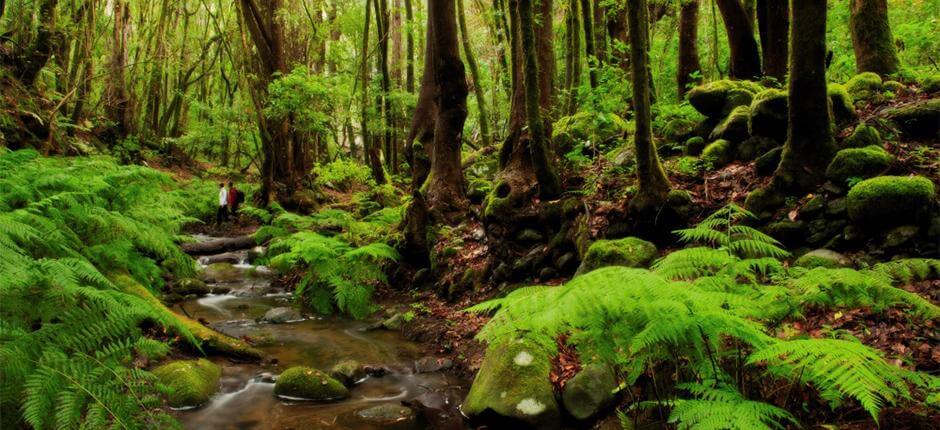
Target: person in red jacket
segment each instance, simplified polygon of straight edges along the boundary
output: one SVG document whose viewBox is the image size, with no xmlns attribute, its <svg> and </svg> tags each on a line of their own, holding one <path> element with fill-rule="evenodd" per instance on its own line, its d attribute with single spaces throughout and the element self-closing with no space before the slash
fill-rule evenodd
<svg viewBox="0 0 940 430">
<path fill-rule="evenodd" d="M 228 184 L 228 189 L 227 200 L 229 213 L 233 218 L 237 219 L 237 211 L 239 207 L 241 200 L 241 192 L 235 187 L 234 183 L 230 181 Z"/>
</svg>

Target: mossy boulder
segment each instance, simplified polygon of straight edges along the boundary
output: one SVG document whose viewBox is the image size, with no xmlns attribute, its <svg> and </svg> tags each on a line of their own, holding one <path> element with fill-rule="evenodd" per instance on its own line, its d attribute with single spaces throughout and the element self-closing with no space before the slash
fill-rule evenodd
<svg viewBox="0 0 940 430">
<path fill-rule="evenodd" d="M 213 283 L 229 283 L 237 281 L 242 278 L 242 274 L 240 270 L 229 263 L 213 263 L 204 268 L 200 274 L 200 279 L 206 282 Z"/>
<path fill-rule="evenodd" d="M 845 256 L 837 252 L 826 249 L 818 249 L 807 253 L 798 258 L 794 261 L 793 265 L 798 267 L 811 268 L 821 267 L 830 268 L 838 268 L 853 267 L 852 261 Z"/>
<path fill-rule="evenodd" d="M 321 401 L 337 400 L 348 397 L 348 390 L 343 384 L 320 370 L 302 366 L 295 366 L 284 371 L 275 381 L 274 393 L 279 396 L 299 399 Z"/>
<path fill-rule="evenodd" d="M 911 177 L 889 176 L 881 176 L 860 182 L 850 189 L 847 196 L 847 206 L 849 217 L 855 223 L 865 225 L 899 225 L 911 221 L 915 221 L 925 214 L 936 197 L 936 187 L 929 179 L 918 176 Z"/>
<path fill-rule="evenodd" d="M 611 404 L 616 399 L 615 391 L 619 385 L 614 371 L 609 366 L 593 363 L 586 366 L 566 383 L 561 396 L 562 404 L 567 412 L 575 419 L 581 421 L 589 419 Z"/>
<path fill-rule="evenodd" d="M 591 244 L 576 274 L 586 273 L 601 267 L 610 266 L 643 267 L 648 267 L 658 253 L 656 246 L 652 243 L 636 237 L 627 237 L 622 239 L 610 240 L 598 240 Z"/>
<path fill-rule="evenodd" d="M 172 389 L 167 398 L 170 406 L 176 408 L 187 408 L 200 406 L 208 402 L 211 396 L 218 391 L 221 374 L 221 369 L 215 364 L 205 359 L 187 360 L 174 361 L 155 368 L 152 372 L 162 384 Z"/>
<path fill-rule="evenodd" d="M 827 178 L 834 183 L 840 185 L 845 185 L 848 179 L 853 178 L 865 179 L 877 176 L 885 172 L 894 160 L 894 157 L 879 146 L 869 146 L 864 148 L 851 148 L 840 150 L 829 164 L 826 173 Z"/>
<path fill-rule="evenodd" d="M 552 135 L 553 142 L 561 153 L 566 153 L 572 150 L 576 145 L 591 141 L 595 146 L 622 135 L 630 129 L 628 123 L 615 114 L 583 111 L 579 111 L 573 115 L 562 117 L 553 124 Z"/>
<path fill-rule="evenodd" d="M 347 359 L 337 363 L 330 369 L 330 376 L 347 386 L 351 386 L 366 376 L 363 366 L 357 361 Z"/>
<path fill-rule="evenodd" d="M 892 80 L 884 81 L 882 85 L 882 90 L 884 91 L 893 93 L 897 95 L 903 93 L 907 88 L 903 83 Z"/>
<path fill-rule="evenodd" d="M 756 173 L 761 176 L 768 176 L 774 173 L 780 162 L 782 155 L 782 146 L 778 146 L 769 150 L 755 160 L 755 165 Z"/>
<path fill-rule="evenodd" d="M 748 130 L 748 126 L 750 114 L 750 106 L 739 106 L 734 108 L 728 116 L 723 120 L 718 125 L 712 132 L 710 137 L 714 140 L 717 139 L 724 139 L 735 143 L 740 142 L 748 138 L 750 134 Z"/>
<path fill-rule="evenodd" d="M 854 100 L 844 86 L 837 84 L 832 84 L 828 86 L 828 94 L 832 118 L 837 125 L 845 125 L 857 118 L 857 113 L 854 104 Z"/>
<path fill-rule="evenodd" d="M 543 346 L 525 339 L 510 339 L 488 346 L 483 362 L 461 407 L 463 413 L 472 418 L 492 415 L 524 422 L 536 428 L 555 428 L 559 426 L 560 414 L 559 407 L 554 394 L 553 386 L 549 378 L 551 369 L 550 351 Z"/>
<path fill-rule="evenodd" d="M 882 140 L 880 134 L 877 129 L 864 123 L 857 126 L 850 136 L 847 137 L 843 142 L 843 146 L 847 148 L 862 148 L 870 146 L 882 146 Z"/>
<path fill-rule="evenodd" d="M 917 102 L 903 106 L 892 108 L 885 111 L 884 115 L 896 125 L 900 131 L 902 136 L 907 139 L 930 139 L 936 141 L 940 136 L 940 98 L 935 98 Z"/>
<path fill-rule="evenodd" d="M 698 126 L 698 122 L 684 118 L 674 118 L 666 123 L 661 133 L 664 138 L 667 142 L 683 142 L 692 136 Z"/>
<path fill-rule="evenodd" d="M 749 127 L 749 131 L 752 136 L 761 136 L 773 138 L 782 141 L 786 139 L 788 120 L 788 96 L 786 92 L 776 89 L 767 89 L 757 94 L 752 102 L 750 108 Z"/>
<path fill-rule="evenodd" d="M 718 166 L 726 164 L 733 160 L 735 153 L 733 145 L 730 141 L 723 139 L 719 139 L 707 145 L 702 151 L 701 158 L 711 163 L 715 166 Z"/>
<path fill-rule="evenodd" d="M 695 156 L 700 155 L 702 151 L 706 145 L 705 139 L 699 136 L 694 136 L 685 141 L 685 145 L 684 152 L 686 155 Z"/>
<path fill-rule="evenodd" d="M 171 292 L 185 296 L 191 294 L 200 295 L 204 295 L 212 292 L 212 288 L 208 286 L 205 282 L 199 279 L 191 278 L 184 278 L 178 280 L 172 284 Z"/>
<path fill-rule="evenodd" d="M 922 79 L 921 84 L 921 88 L 924 93 L 930 94 L 940 92 L 940 74 L 935 74 L 926 77 Z"/>
<path fill-rule="evenodd" d="M 796 221 L 792 221 L 788 219 L 783 220 L 770 223 L 763 228 L 764 232 L 785 245 L 790 246 L 798 245 L 804 241 L 808 232 L 807 227 L 805 222 L 800 220 Z"/>
<path fill-rule="evenodd" d="M 870 100 L 881 93 L 882 89 L 882 79 L 878 74 L 871 72 L 864 72 L 854 76 L 845 83 L 845 88 L 854 100 Z"/>
<path fill-rule="evenodd" d="M 762 90 L 761 85 L 748 81 L 718 80 L 696 87 L 689 91 L 688 96 L 689 102 L 697 111 L 710 118 L 720 118 L 729 114 L 734 107 L 750 105 L 756 93 Z"/>
<path fill-rule="evenodd" d="M 780 144 L 774 139 L 762 136 L 752 136 L 737 145 L 737 158 L 741 160 L 748 161 L 754 160 L 776 147 Z"/>
</svg>

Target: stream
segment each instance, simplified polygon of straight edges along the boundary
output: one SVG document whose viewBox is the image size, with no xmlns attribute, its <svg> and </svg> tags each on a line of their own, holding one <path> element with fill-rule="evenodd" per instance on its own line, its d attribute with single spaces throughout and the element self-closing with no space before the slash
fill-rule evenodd
<svg viewBox="0 0 940 430">
<path fill-rule="evenodd" d="M 238 276 L 228 282 L 208 284 L 229 292 L 187 300 L 176 304 L 173 310 L 189 315 L 230 336 L 265 340 L 257 347 L 266 354 L 263 363 L 235 363 L 222 357 L 212 358 L 222 368 L 221 389 L 208 403 L 196 409 L 177 411 L 177 417 L 186 429 L 272 429 L 423 429 L 432 428 L 467 429 L 457 409 L 470 384 L 441 371 L 425 373 L 416 372 L 415 362 L 424 357 L 421 345 L 407 340 L 398 331 L 366 330 L 370 323 L 338 317 L 309 317 L 281 324 L 258 322 L 271 308 L 291 306 L 292 294 L 272 287 L 268 268 L 247 264 L 248 250 L 224 254 L 238 271 Z M 349 359 L 381 370 L 382 376 L 366 376 L 350 388 L 350 396 L 344 400 L 325 403 L 282 399 L 273 394 L 275 376 L 291 366 L 301 365 L 329 371 L 334 364 Z M 412 406 L 400 414 L 376 416 L 374 406 L 384 405 L 401 407 L 403 403 Z M 218 257 L 200 257 L 200 265 Z"/>
</svg>

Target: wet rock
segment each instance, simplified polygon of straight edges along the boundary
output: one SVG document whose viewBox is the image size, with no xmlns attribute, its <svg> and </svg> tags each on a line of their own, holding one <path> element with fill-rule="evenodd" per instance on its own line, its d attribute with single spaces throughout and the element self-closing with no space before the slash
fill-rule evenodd
<svg viewBox="0 0 940 430">
<path fill-rule="evenodd" d="M 381 327 L 387 330 L 400 330 L 404 322 L 404 316 L 400 313 L 396 313 L 392 315 L 392 316 L 381 322 Z"/>
<path fill-rule="evenodd" d="M 273 308 L 267 311 L 261 319 L 262 321 L 274 324 L 281 324 L 299 320 L 303 318 L 298 310 L 288 307 L 276 307 L 278 308 Z"/>
<path fill-rule="evenodd" d="M 429 391 L 419 395 L 412 399 L 402 401 L 402 403 L 417 411 L 428 425 L 429 429 L 452 430 L 465 429 L 466 427 L 463 416 L 457 407 L 460 403 L 461 399 L 459 397 L 450 395 L 439 391 Z"/>
<path fill-rule="evenodd" d="M 379 365 L 364 365 L 363 370 L 366 374 L 372 377 L 382 377 L 392 372 L 387 366 Z"/>
<path fill-rule="evenodd" d="M 200 274 L 200 279 L 208 283 L 228 283 L 235 282 L 243 278 L 240 270 L 229 263 L 213 263 L 204 268 Z"/>
<path fill-rule="evenodd" d="M 918 235 L 920 231 L 919 227 L 912 225 L 905 225 L 894 228 L 885 235 L 882 246 L 886 248 L 894 248 L 908 243 Z"/>
<path fill-rule="evenodd" d="M 879 146 L 869 146 L 862 148 L 852 148 L 840 150 L 835 156 L 827 168 L 826 177 L 831 181 L 838 184 L 846 184 L 850 178 L 856 178 L 865 179 L 877 176 L 888 170 L 894 158 Z"/>
<path fill-rule="evenodd" d="M 659 252 L 653 243 L 634 237 L 628 237 L 623 239 L 613 240 L 599 240 L 591 244 L 576 274 L 586 273 L 601 267 L 610 266 L 643 267 L 648 267 Z"/>
<path fill-rule="evenodd" d="M 255 377 L 256 382 L 267 383 L 274 383 L 276 380 L 276 375 L 270 372 L 262 372 Z"/>
<path fill-rule="evenodd" d="M 242 252 L 229 252 L 225 253 L 201 257 L 198 261 L 202 264 L 207 265 L 218 263 L 238 264 L 247 259 L 247 255 Z"/>
<path fill-rule="evenodd" d="M 489 346 L 480 369 L 462 406 L 462 412 L 471 418 L 490 416 L 518 420 L 538 428 L 557 428 L 560 420 L 560 412 L 549 377 L 551 366 L 549 358 L 550 354 L 545 348 L 531 341 L 522 339 L 510 339 Z"/>
<path fill-rule="evenodd" d="M 567 382 L 562 392 L 562 404 L 571 416 L 578 420 L 586 420 L 594 416 L 604 408 L 610 405 L 616 398 L 614 392 L 618 386 L 616 376 L 610 367 L 599 364 L 589 364 Z"/>
<path fill-rule="evenodd" d="M 453 361 L 448 358 L 439 358 L 430 356 L 426 356 L 419 359 L 414 362 L 414 368 L 416 373 L 431 373 L 449 369 L 453 367 Z"/>
<path fill-rule="evenodd" d="M 274 393 L 279 396 L 298 399 L 322 401 L 342 399 L 349 396 L 348 390 L 343 384 L 319 370 L 302 366 L 295 366 L 286 370 L 277 378 L 274 389 Z"/>
<path fill-rule="evenodd" d="M 794 261 L 793 265 L 799 267 L 812 268 L 819 267 L 834 268 L 853 267 L 852 261 L 845 256 L 837 252 L 826 249 L 818 249 L 805 254 Z"/>
<path fill-rule="evenodd" d="M 355 414 L 358 418 L 380 425 L 390 425 L 394 424 L 399 425 L 415 421 L 415 412 L 410 408 L 405 406 L 392 404 L 381 404 L 357 411 Z"/>
<path fill-rule="evenodd" d="M 176 281 L 172 286 L 171 291 L 174 293 L 181 295 L 185 295 L 194 294 L 199 296 L 208 294 L 212 292 L 212 288 L 207 285 L 206 283 L 201 280 L 193 278 L 184 278 Z"/>
<path fill-rule="evenodd" d="M 366 376 L 366 373 L 363 367 L 358 361 L 352 360 L 343 360 L 333 366 L 330 371 L 330 376 L 344 384 L 346 386 L 351 386 Z"/>
<path fill-rule="evenodd" d="M 782 146 L 779 146 L 768 151 L 756 159 L 755 162 L 756 173 L 761 176 L 768 176 L 773 174 L 780 162 L 782 154 Z"/>
<path fill-rule="evenodd" d="M 940 98 L 936 98 L 927 100 L 915 102 L 907 105 L 891 108 L 884 111 L 884 115 L 896 125 L 901 132 L 902 137 L 909 139 L 929 139 L 936 140 L 940 133 Z"/>
<path fill-rule="evenodd" d="M 873 127 L 863 123 L 856 127 L 852 134 L 843 141 L 843 147 L 850 148 L 863 148 L 871 146 L 876 146 L 880 147 L 882 144 L 882 140 L 879 132 Z"/>
<path fill-rule="evenodd" d="M 172 389 L 168 397 L 169 405 L 175 408 L 185 408 L 199 406 L 208 402 L 209 398 L 218 391 L 221 372 L 219 366 L 205 359 L 187 360 L 174 361 L 155 368 L 152 372 L 161 383 Z"/>
<path fill-rule="evenodd" d="M 929 206 L 936 195 L 936 188 L 931 180 L 920 176 L 909 177 L 891 176 L 882 176 L 863 181 L 851 188 L 847 196 L 847 205 L 849 217 L 855 223 L 865 225 L 894 226 L 917 220 L 926 213 Z"/>
<path fill-rule="evenodd" d="M 247 259 L 248 263 L 253 263 L 265 255 L 267 250 L 264 246 L 257 246 L 247 251 Z"/>
</svg>

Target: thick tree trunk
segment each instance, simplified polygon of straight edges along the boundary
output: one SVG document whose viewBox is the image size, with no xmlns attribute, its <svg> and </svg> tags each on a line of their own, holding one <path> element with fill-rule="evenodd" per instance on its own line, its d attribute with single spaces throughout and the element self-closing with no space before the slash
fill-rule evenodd
<svg viewBox="0 0 940 430">
<path fill-rule="evenodd" d="M 576 0 L 571 0 L 569 4 L 567 32 L 570 38 L 569 43 L 567 48 L 570 62 L 570 71 L 566 71 L 566 74 L 570 73 L 570 82 L 567 86 L 568 90 L 568 97 L 565 110 L 566 114 L 570 115 L 574 114 L 577 109 L 577 94 L 578 88 L 581 84 L 581 77 L 582 73 L 581 62 L 581 30 L 579 8 L 579 2 Z"/>
<path fill-rule="evenodd" d="M 752 20 L 745 9 L 740 0 L 715 0 L 723 19 L 728 39 L 730 54 L 730 77 L 737 79 L 754 79 L 761 76 L 761 67 L 759 50 L 754 35 Z"/>
<path fill-rule="evenodd" d="M 896 52 L 888 18 L 888 7 L 887 0 L 850 0 L 850 25 L 856 60 L 856 67 L 858 72 L 873 72 L 883 76 L 895 73 L 899 70 L 900 64 Z"/>
<path fill-rule="evenodd" d="M 786 78 L 789 43 L 789 0 L 757 0 L 757 15 L 761 46 L 763 53 L 763 74 L 776 78 L 780 83 L 784 83 Z"/>
<path fill-rule="evenodd" d="M 478 69 L 476 59 L 473 53 L 465 17 L 464 4 L 463 0 L 457 0 L 457 15 L 461 36 L 464 55 L 472 78 L 474 94 L 477 102 L 479 117 L 479 122 L 483 145 L 487 147 L 492 147 L 493 143 L 490 131 L 489 118 L 487 114 L 486 103 Z"/>
<path fill-rule="evenodd" d="M 623 71 L 629 74 L 631 70 L 628 51 L 629 39 L 626 17 L 625 5 L 618 5 L 616 10 L 610 12 L 609 18 L 607 22 L 607 29 L 610 36 L 612 47 L 609 54 L 612 58 L 611 62 L 615 61 Z"/>
<path fill-rule="evenodd" d="M 409 134 L 405 143 L 405 157 L 411 167 L 412 177 L 412 190 L 418 190 L 423 186 L 430 172 L 430 156 L 434 135 L 434 130 L 437 117 L 437 111 L 436 96 L 437 88 L 434 70 L 434 55 L 432 42 L 434 38 L 433 22 L 428 20 L 426 32 L 425 61 L 423 69 L 422 80 L 417 103 L 412 118 Z"/>
<path fill-rule="evenodd" d="M 598 0 L 594 5 L 592 26 L 594 30 L 594 40 L 595 54 L 599 64 L 605 64 L 608 60 L 608 50 L 606 37 L 607 35 L 607 8 Z"/>
<path fill-rule="evenodd" d="M 409 93 L 414 93 L 415 89 L 415 78 L 414 65 L 415 47 L 414 38 L 411 27 L 413 20 L 412 0 L 404 0 L 406 17 L 406 23 L 408 30 L 406 34 L 406 91 Z"/>
<path fill-rule="evenodd" d="M 534 48 L 537 54 L 539 95 L 539 105 L 542 110 L 541 114 L 546 132 L 546 136 L 551 136 L 551 125 L 553 121 L 556 98 L 555 84 L 556 66 L 553 27 L 553 0 L 537 0 L 538 9 L 533 6 L 532 12 L 538 16 L 533 20 L 535 43 Z"/>
<path fill-rule="evenodd" d="M 133 108 L 132 101 L 127 93 L 125 79 L 125 71 L 128 59 L 128 46 L 130 34 L 130 9 L 123 0 L 113 0 L 112 5 L 112 15 L 113 23 L 110 58 L 108 65 L 108 73 L 106 77 L 104 95 L 104 106 L 107 117 L 115 124 L 112 138 L 116 141 L 125 137 L 133 132 Z"/>
<path fill-rule="evenodd" d="M 363 149 L 363 155 L 365 164 L 369 165 L 373 178 L 379 183 L 385 183 L 385 176 L 379 153 L 379 145 L 375 142 L 369 128 L 369 110 L 370 106 L 369 99 L 370 72 L 369 59 L 369 48 L 372 8 L 372 1 L 367 0 L 366 4 L 361 51 L 360 78 L 362 87 L 361 98 L 361 120 L 360 124 Z"/>
<path fill-rule="evenodd" d="M 552 155 L 549 150 L 550 146 L 548 142 L 550 136 L 546 134 L 546 128 L 541 115 L 543 103 L 551 103 L 550 97 L 542 93 L 546 90 L 551 91 L 552 85 L 545 85 L 543 77 L 552 72 L 546 71 L 540 77 L 539 70 L 541 64 L 539 60 L 540 55 L 536 51 L 536 31 L 533 18 L 532 0 L 520 0 L 518 4 L 522 39 L 522 51 L 524 55 L 524 72 L 525 100 L 527 123 L 529 130 L 529 148 L 539 186 L 541 198 L 552 198 L 558 196 L 561 192 L 561 183 L 553 165 Z M 543 30 L 550 23 L 541 22 Z M 549 0 L 540 0 L 544 4 L 550 4 Z"/>
<path fill-rule="evenodd" d="M 580 0 L 581 5 L 581 22 L 584 30 L 585 50 L 589 68 L 589 79 L 591 88 L 597 88 L 596 55 L 594 43 L 593 15 L 593 4 L 592 0 Z"/>
<path fill-rule="evenodd" d="M 698 26 L 699 0 L 686 0 L 681 5 L 679 20 L 679 52 L 677 70 L 677 84 L 679 101 L 683 99 L 689 86 L 700 82 L 700 77 L 694 77 L 693 74 L 701 70 L 698 48 Z"/>
<path fill-rule="evenodd" d="M 382 148 L 385 155 L 385 165 L 393 174 L 396 169 L 394 165 L 397 145 L 393 140 L 394 119 L 389 100 L 391 85 L 388 62 L 390 33 L 389 28 L 390 15 L 388 9 L 388 0 L 375 0 L 375 6 L 379 52 L 377 59 L 378 66 L 381 76 L 381 93 L 380 98 L 381 116 L 384 121 L 384 135 L 381 140 L 381 145 L 378 145 L 379 139 L 375 139 L 377 143 L 374 149 Z M 386 177 L 383 172 L 379 183 L 384 183 Z"/>
<path fill-rule="evenodd" d="M 631 65 L 633 77 L 633 94 L 636 126 L 634 138 L 636 149 L 638 188 L 637 196 L 631 201 L 631 206 L 640 210 L 653 207 L 662 207 L 666 202 L 670 186 L 658 156 L 652 137 L 649 77 L 650 71 L 648 46 L 649 42 L 648 25 L 648 0 L 634 0 L 627 4 L 627 18 L 631 44 Z"/>
</svg>

